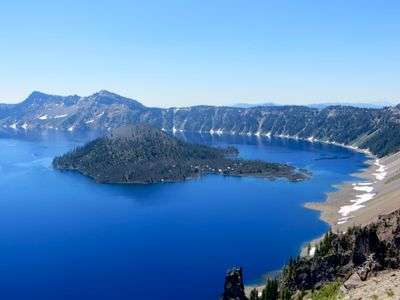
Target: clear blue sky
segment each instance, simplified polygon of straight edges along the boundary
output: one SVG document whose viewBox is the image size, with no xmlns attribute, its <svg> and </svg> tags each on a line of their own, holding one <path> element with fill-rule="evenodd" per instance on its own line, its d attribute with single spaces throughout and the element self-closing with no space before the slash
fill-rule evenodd
<svg viewBox="0 0 400 300">
<path fill-rule="evenodd" d="M 0 5 L 0 102 L 20 102 L 34 89 L 49 93 L 88 95 L 103 88 L 141 101 L 148 106 L 178 106 L 198 104 L 228 104 L 238 102 L 256 102 L 301 103 L 336 101 L 381 101 L 400 102 L 400 1 L 371 0 L 293 1 L 236 1 L 212 0 L 190 1 L 103 1 L 47 0 L 25 1 L 3 1 Z"/>
</svg>

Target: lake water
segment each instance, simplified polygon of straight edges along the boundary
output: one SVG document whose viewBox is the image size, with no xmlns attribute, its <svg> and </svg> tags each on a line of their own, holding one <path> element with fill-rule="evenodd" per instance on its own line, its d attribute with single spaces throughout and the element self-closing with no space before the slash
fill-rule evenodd
<svg viewBox="0 0 400 300">
<path fill-rule="evenodd" d="M 329 227 L 318 219 L 318 213 L 301 207 L 305 201 L 323 201 L 325 192 L 333 190 L 330 186 L 350 179 L 350 174 L 364 167 L 365 155 L 337 146 L 286 139 L 233 136 L 189 135 L 179 137 L 189 141 L 219 146 L 230 145 L 238 147 L 242 156 L 246 158 L 288 163 L 295 166 L 309 168 L 313 173 L 312 179 L 297 184 L 284 180 L 271 181 L 253 178 L 236 178 L 211 175 L 177 184 L 133 185 L 100 185 L 77 173 L 55 171 L 51 167 L 52 158 L 93 138 L 97 134 L 60 133 L 53 131 L 43 132 L 0 132 L 0 299 L 41 299 L 108 299 L 148 299 L 194 300 L 217 299 L 222 291 L 226 269 L 235 266 L 244 266 L 245 283 L 257 282 L 265 272 L 279 269 L 291 256 L 296 256 L 302 243 L 321 235 Z"/>
</svg>

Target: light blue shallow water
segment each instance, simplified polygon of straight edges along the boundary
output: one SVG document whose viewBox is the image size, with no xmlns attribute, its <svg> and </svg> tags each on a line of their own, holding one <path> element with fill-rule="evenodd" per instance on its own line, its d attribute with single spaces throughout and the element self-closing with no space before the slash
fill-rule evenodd
<svg viewBox="0 0 400 300">
<path fill-rule="evenodd" d="M 322 234 L 328 227 L 318 219 L 318 213 L 301 207 L 305 201 L 323 201 L 325 192 L 333 190 L 330 186 L 350 179 L 350 174 L 364 167 L 365 155 L 340 147 L 290 139 L 197 135 L 179 136 L 190 141 L 220 146 L 233 145 L 239 148 L 242 157 L 288 163 L 298 167 L 308 167 L 313 173 L 312 179 L 296 184 L 285 180 L 270 181 L 252 178 L 237 178 L 212 175 L 183 183 L 140 186 L 100 185 L 79 174 L 55 171 L 51 167 L 51 158 L 81 144 L 97 134 L 65 134 L 50 132 L 0 133 L 0 299 L 151 299 L 191 300 L 217 299 L 222 290 L 226 268 L 243 265 L 246 283 L 257 281 L 263 273 L 281 268 L 290 255 L 297 255 L 301 244 Z"/>
</svg>

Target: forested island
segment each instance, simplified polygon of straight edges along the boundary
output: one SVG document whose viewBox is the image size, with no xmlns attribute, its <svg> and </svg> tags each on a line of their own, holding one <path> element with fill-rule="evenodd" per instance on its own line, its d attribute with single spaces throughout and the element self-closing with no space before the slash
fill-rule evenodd
<svg viewBox="0 0 400 300">
<path fill-rule="evenodd" d="M 163 182 L 177 182 L 199 177 L 204 174 L 218 174 L 228 176 L 252 176 L 271 179 L 284 178 L 293 181 L 300 181 L 306 179 L 309 174 L 304 170 L 298 170 L 291 166 L 284 164 L 272 163 L 256 160 L 245 160 L 237 157 L 238 151 L 235 147 L 217 148 L 206 146 L 186 143 L 171 136 L 156 128 L 146 125 L 124 125 L 112 131 L 109 135 L 96 139 L 61 156 L 55 157 L 53 161 L 53 167 L 57 169 L 77 171 L 92 178 L 98 183 L 136 183 L 145 184 Z"/>
</svg>

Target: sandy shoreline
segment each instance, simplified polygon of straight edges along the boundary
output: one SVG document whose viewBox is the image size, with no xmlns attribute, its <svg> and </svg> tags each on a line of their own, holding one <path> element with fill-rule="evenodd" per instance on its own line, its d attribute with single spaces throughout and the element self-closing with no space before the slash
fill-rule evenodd
<svg viewBox="0 0 400 300">
<path fill-rule="evenodd" d="M 361 173 L 351 174 L 359 180 L 346 182 L 340 185 L 334 186 L 339 190 L 327 193 L 327 200 L 324 202 L 311 202 L 305 203 L 305 207 L 321 211 L 320 218 L 331 226 L 333 231 L 345 231 L 349 226 L 356 225 L 366 225 L 375 219 L 380 215 L 388 213 L 400 207 L 400 181 L 396 180 L 396 176 L 400 174 L 400 153 L 395 154 L 378 160 L 374 155 L 369 155 L 368 168 L 364 169 Z"/>
<path fill-rule="evenodd" d="M 327 200 L 324 202 L 307 202 L 304 206 L 308 208 L 320 211 L 320 218 L 331 226 L 333 232 L 339 231 L 340 232 L 346 231 L 348 227 L 355 225 L 365 225 L 374 221 L 381 215 L 390 213 L 400 207 L 400 152 L 380 159 L 369 153 L 367 153 L 370 159 L 366 162 L 370 165 L 360 173 L 352 174 L 357 179 L 333 186 L 339 190 L 327 193 Z M 319 240 L 318 238 L 310 243 L 313 247 Z M 302 254 L 304 254 L 304 248 Z"/>
<path fill-rule="evenodd" d="M 368 157 L 367 164 L 370 165 L 359 173 L 352 174 L 355 179 L 339 185 L 334 185 L 336 191 L 326 193 L 327 197 L 325 202 L 308 202 L 303 205 L 310 209 L 320 211 L 320 219 L 327 223 L 331 226 L 333 232 L 339 231 L 346 231 L 348 227 L 355 225 L 365 225 L 371 223 L 381 215 L 387 214 L 399 208 L 400 208 L 400 152 L 380 159 L 368 152 L 354 147 L 348 147 L 354 150 L 366 153 Z M 254 285 L 252 286 L 246 286 L 246 293 L 249 293 L 251 289 L 255 288 L 260 292 L 264 286 L 262 285 Z M 315 246 L 321 238 L 310 241 L 311 247 L 311 252 L 315 250 Z M 306 248 L 301 250 L 301 255 L 309 255 Z"/>
</svg>

